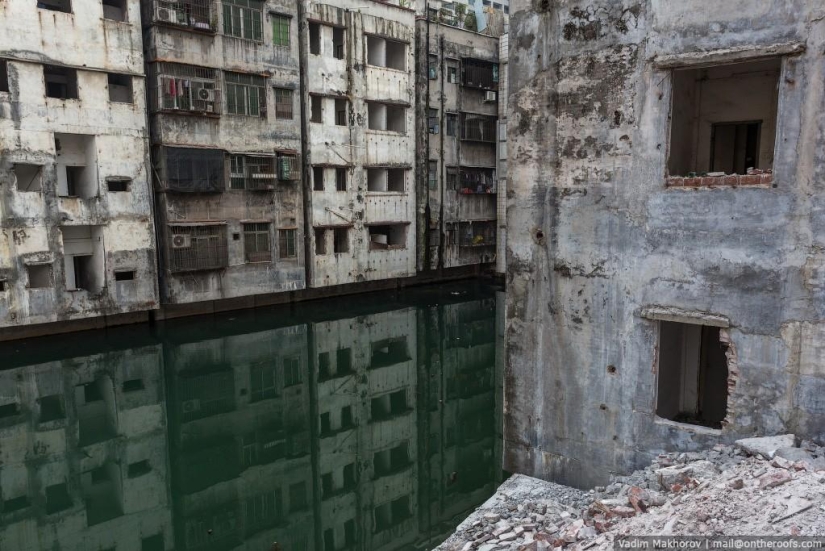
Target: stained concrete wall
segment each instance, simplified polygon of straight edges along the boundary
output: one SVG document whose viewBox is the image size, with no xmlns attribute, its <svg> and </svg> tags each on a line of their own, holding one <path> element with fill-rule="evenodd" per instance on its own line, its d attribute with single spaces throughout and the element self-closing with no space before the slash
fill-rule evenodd
<svg viewBox="0 0 825 551">
<path fill-rule="evenodd" d="M 148 183 L 148 152 L 145 119 L 145 97 L 138 1 L 127 2 L 128 21 L 120 22 L 103 19 L 101 5 L 74 4 L 72 14 L 38 8 L 35 3 L 14 0 L 3 4 L 0 28 L 0 58 L 7 60 L 9 92 L 0 92 L 0 228 L 0 279 L 5 282 L 0 292 L 0 328 L 145 311 L 156 308 L 158 302 L 154 236 L 151 215 L 152 196 Z M 71 291 L 66 286 L 60 226 L 100 226 L 99 244 L 104 250 L 103 288 L 99 292 Z M 58 194 L 59 153 L 55 139 L 56 134 L 86 135 L 86 176 L 91 192 L 81 197 L 68 197 Z M 45 96 L 44 63 L 77 70 L 77 99 L 63 99 Z M 132 79 L 132 102 L 110 102 L 107 73 L 115 73 Z M 16 163 L 39 165 L 40 191 L 25 191 L 13 168 Z M 31 288 L 27 272 L 27 264 L 51 264 L 47 288 Z M 109 192 L 107 182 L 111 178 L 131 179 L 128 192 Z M 132 281 L 115 281 L 114 271 L 135 271 Z"/>
<path fill-rule="evenodd" d="M 561 3 L 519 0 L 511 5 L 509 156 L 507 359 L 505 468 L 581 486 L 604 482 L 610 472 L 628 472 L 665 450 L 689 450 L 746 436 L 792 432 L 802 437 L 821 439 L 825 429 L 825 371 L 820 342 L 823 329 L 823 221 L 819 207 L 825 163 L 822 119 L 825 12 L 820 2 L 802 0 L 730 1 L 708 10 L 703 2 L 572 1 Z M 665 187 L 673 77 L 670 69 L 761 58 L 781 54 L 773 186 L 671 188 Z M 714 313 L 727 324 L 729 383 L 728 414 L 721 431 L 675 423 L 656 418 L 658 316 L 642 317 L 642 309 L 654 306 L 693 323 L 708 323 Z"/>
<path fill-rule="evenodd" d="M 344 168 L 347 172 L 347 191 L 336 191 L 335 182 L 328 179 L 324 191 L 311 191 L 307 227 L 313 230 L 338 228 L 347 232 L 348 251 L 333 253 L 331 231 L 326 232 L 328 243 L 326 254 L 316 254 L 315 231 L 309 233 L 310 286 L 317 287 L 408 276 L 415 274 L 415 192 L 413 184 L 415 115 L 414 109 L 414 11 L 397 5 L 371 2 L 368 10 L 357 0 L 328 4 L 307 2 L 307 20 L 319 26 L 321 41 L 320 54 L 307 54 L 307 106 L 311 95 L 324 97 L 325 114 L 322 123 L 308 123 L 308 161 L 310 167 Z M 405 46 L 405 71 L 367 64 L 367 35 L 402 42 Z M 405 192 L 368 192 L 367 187 L 367 171 L 368 167 L 388 167 L 405 169 Z M 368 129 L 368 110 L 376 101 L 404 108 L 404 132 Z M 373 251 L 370 246 L 369 225 L 390 223 L 405 224 L 406 230 L 404 246 Z M 335 125 L 333 97 L 348 101 L 348 117 L 345 126 Z M 333 48 L 333 28 L 344 29 L 343 59 L 335 58 Z"/>
</svg>

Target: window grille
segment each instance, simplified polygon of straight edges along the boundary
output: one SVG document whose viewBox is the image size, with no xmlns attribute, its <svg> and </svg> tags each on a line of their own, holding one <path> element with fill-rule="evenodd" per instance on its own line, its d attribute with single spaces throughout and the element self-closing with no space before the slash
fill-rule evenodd
<svg viewBox="0 0 825 551">
<path fill-rule="evenodd" d="M 290 47 L 290 28 L 291 18 L 288 16 L 272 14 L 271 19 L 272 17 L 273 39 L 273 44 L 276 46 L 283 46 Z"/>
<path fill-rule="evenodd" d="M 243 224 L 245 258 L 246 262 L 271 262 L 272 257 L 271 253 L 269 223 L 253 223 L 251 224 Z"/>
<path fill-rule="evenodd" d="M 224 152 L 220 150 L 166 147 L 161 157 L 163 164 L 160 171 L 165 189 L 181 192 L 221 192 L 225 187 L 224 158 Z"/>
<path fill-rule="evenodd" d="M 262 76 L 236 73 L 224 72 L 227 104 L 227 112 L 233 114 L 260 117 L 266 117 L 266 103 L 265 80 Z"/>
<path fill-rule="evenodd" d="M 446 132 L 447 136 L 455 137 L 457 135 L 458 119 L 457 115 L 453 114 L 446 114 Z"/>
<path fill-rule="evenodd" d="M 495 170 L 492 168 L 471 168 L 463 167 L 460 172 L 461 187 L 460 192 L 466 194 L 481 194 L 496 193 L 496 185 Z"/>
<path fill-rule="evenodd" d="M 210 0 L 189 0 L 177 1 L 155 0 L 153 17 L 154 22 L 191 28 L 191 29 L 209 32 L 215 32 L 217 27 L 215 15 L 212 10 Z"/>
<path fill-rule="evenodd" d="M 439 127 L 439 117 L 438 110 L 434 109 L 429 109 L 428 114 L 428 129 L 430 134 L 438 134 L 440 130 Z"/>
<path fill-rule="evenodd" d="M 284 374 L 284 387 L 288 387 L 302 383 L 302 377 L 301 373 L 302 369 L 302 364 L 300 355 L 296 355 L 288 358 L 284 358 L 283 362 Z"/>
<path fill-rule="evenodd" d="M 276 119 L 291 120 L 293 119 L 293 90 L 281 88 L 274 88 L 275 96 L 275 109 Z"/>
<path fill-rule="evenodd" d="M 497 90 L 499 78 L 498 65 L 499 64 L 470 59 L 463 59 L 463 79 L 462 84 L 465 86 L 490 90 Z"/>
<path fill-rule="evenodd" d="M 428 182 L 430 190 L 434 190 L 437 188 L 438 178 L 438 161 L 429 161 L 428 166 Z"/>
<path fill-rule="evenodd" d="M 217 71 L 209 68 L 170 63 L 158 63 L 156 67 L 157 71 L 157 92 L 155 108 L 162 110 L 170 110 L 209 113 L 219 113 L 221 102 L 220 91 L 217 85 Z"/>
<path fill-rule="evenodd" d="M 459 229 L 459 247 L 481 247 L 494 246 L 496 243 L 496 225 L 495 221 L 476 221 L 461 223 Z"/>
<path fill-rule="evenodd" d="M 466 114 L 462 113 L 462 139 L 468 141 L 476 141 L 494 143 L 496 139 L 496 118 L 480 115 Z"/>
<path fill-rule="evenodd" d="M 169 264 L 171 272 L 179 272 L 220 269 L 226 267 L 228 263 L 226 228 L 222 223 L 214 225 L 178 225 L 170 227 L 169 248 Z"/>
<path fill-rule="evenodd" d="M 297 155 L 289 154 L 281 154 L 278 158 L 278 176 L 281 181 L 295 181 L 300 180 L 301 174 L 299 159 Z"/>
<path fill-rule="evenodd" d="M 262 30 L 263 2 L 252 0 L 223 0 L 224 35 L 261 42 L 262 40 Z"/>
<path fill-rule="evenodd" d="M 297 230 L 293 229 L 279 229 L 279 258 L 283 259 L 290 258 L 297 258 L 297 253 L 296 236 Z"/>
<path fill-rule="evenodd" d="M 237 155 L 232 155 L 230 158 L 230 188 L 241 190 L 265 190 L 272 189 L 276 182 L 275 161 L 275 157 L 261 157 Z"/>
</svg>

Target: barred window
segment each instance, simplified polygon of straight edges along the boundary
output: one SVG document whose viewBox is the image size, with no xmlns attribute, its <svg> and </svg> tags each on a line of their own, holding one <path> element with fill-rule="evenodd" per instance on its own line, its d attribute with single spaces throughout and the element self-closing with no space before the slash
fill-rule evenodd
<svg viewBox="0 0 825 551">
<path fill-rule="evenodd" d="M 275 109 L 276 119 L 289 120 L 293 120 L 293 90 L 282 88 L 274 88 L 275 96 Z"/>
<path fill-rule="evenodd" d="M 156 109 L 190 111 L 206 113 L 220 113 L 220 91 L 217 86 L 217 71 L 210 68 L 163 62 L 154 65 L 152 71 L 157 70 L 157 81 Z"/>
<path fill-rule="evenodd" d="M 205 193 L 224 191 L 225 186 L 225 177 L 224 168 L 225 156 L 222 150 L 187 148 L 164 147 L 158 158 L 161 160 L 160 173 L 165 189 L 180 192 Z"/>
<path fill-rule="evenodd" d="M 283 259 L 290 258 L 297 258 L 297 251 L 296 236 L 297 230 L 293 229 L 279 229 L 279 258 Z"/>
<path fill-rule="evenodd" d="M 288 16 L 272 14 L 273 44 L 277 46 L 290 46 L 290 26 L 291 18 Z"/>
<path fill-rule="evenodd" d="M 230 158 L 230 189 L 265 190 L 272 189 L 277 180 L 274 157 L 262 157 L 238 155 L 232 155 Z"/>
<path fill-rule="evenodd" d="M 262 41 L 262 16 L 263 2 L 254 0 L 223 0 L 224 34 L 249 40 Z"/>
<path fill-rule="evenodd" d="M 270 234 L 268 223 L 252 223 L 250 224 L 243 224 L 244 238 L 245 261 L 248 263 L 253 262 L 271 262 Z"/>
<path fill-rule="evenodd" d="M 296 355 L 283 359 L 284 377 L 284 387 L 288 387 L 302 383 L 302 377 L 301 373 L 302 369 L 302 364 L 300 355 Z"/>
<path fill-rule="evenodd" d="M 265 117 L 266 111 L 265 79 L 260 76 L 226 72 L 225 79 L 227 106 L 227 112 L 240 115 Z"/>
<path fill-rule="evenodd" d="M 226 231 L 225 225 L 191 225 L 175 225 L 171 227 L 169 252 L 170 270 L 176 272 L 219 269 L 228 266 Z"/>
</svg>

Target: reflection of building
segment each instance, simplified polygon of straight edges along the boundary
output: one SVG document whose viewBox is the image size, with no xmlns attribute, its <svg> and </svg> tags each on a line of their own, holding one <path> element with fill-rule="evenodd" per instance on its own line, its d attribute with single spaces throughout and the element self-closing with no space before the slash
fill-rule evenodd
<svg viewBox="0 0 825 551">
<path fill-rule="evenodd" d="M 0 371 L 0 548 L 21 551 L 49 549 L 140 549 L 144 551 L 162 551 L 172 548 L 172 526 L 169 502 L 161 348 L 155 344 L 123 351 L 107 352 Z"/>
<path fill-rule="evenodd" d="M 357 544 L 362 549 L 392 549 L 413 542 L 418 535 L 417 460 L 419 445 L 415 408 L 417 393 L 415 308 L 404 309 L 338 320 L 312 323 L 313 360 L 318 408 L 318 449 L 320 482 L 319 516 L 324 551 L 337 551 Z"/>
<path fill-rule="evenodd" d="M 307 344 L 305 325 L 288 327 L 169 345 L 166 351 L 169 386 L 170 445 L 172 460 L 176 549 L 267 549 L 276 540 L 286 549 L 313 549 L 313 482 L 310 452 L 310 398 L 306 359 Z"/>
</svg>

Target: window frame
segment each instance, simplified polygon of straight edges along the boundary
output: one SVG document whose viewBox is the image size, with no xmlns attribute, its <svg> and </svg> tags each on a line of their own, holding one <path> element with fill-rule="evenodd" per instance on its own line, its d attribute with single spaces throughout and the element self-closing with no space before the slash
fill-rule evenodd
<svg viewBox="0 0 825 551">
<path fill-rule="evenodd" d="M 294 120 L 294 90 L 289 88 L 277 87 L 273 87 L 273 90 L 275 102 L 275 120 Z M 288 116 L 286 116 L 286 107 L 288 103 Z M 288 97 L 288 101 L 283 100 Z"/>
<path fill-rule="evenodd" d="M 279 260 L 294 259 L 298 257 L 297 240 L 297 228 L 278 228 L 278 256 Z"/>
<path fill-rule="evenodd" d="M 291 44 L 291 24 L 292 16 L 286 14 L 271 12 L 270 15 L 273 33 L 272 42 L 273 46 L 290 48 Z"/>
<path fill-rule="evenodd" d="M 224 85 L 226 100 L 226 114 L 259 118 L 266 118 L 266 77 L 257 75 L 224 71 Z M 239 99 L 243 99 L 243 108 L 241 113 Z M 253 82 L 253 79 L 260 79 L 258 83 Z M 242 82 L 248 78 L 249 82 Z M 253 102 L 253 89 L 255 98 Z M 230 79 L 238 79 L 235 81 Z"/>
<path fill-rule="evenodd" d="M 272 263 L 271 224 L 268 222 L 252 222 L 242 224 L 242 230 L 244 242 L 244 259 L 246 264 L 255 263 Z M 250 244 L 250 238 L 254 241 Z"/>
<path fill-rule="evenodd" d="M 264 2 L 257 0 L 221 0 L 223 19 L 223 35 L 256 42 L 263 42 L 263 14 Z M 251 25 L 251 32 L 247 33 L 246 23 Z M 249 16 L 244 16 L 248 10 Z"/>
</svg>

